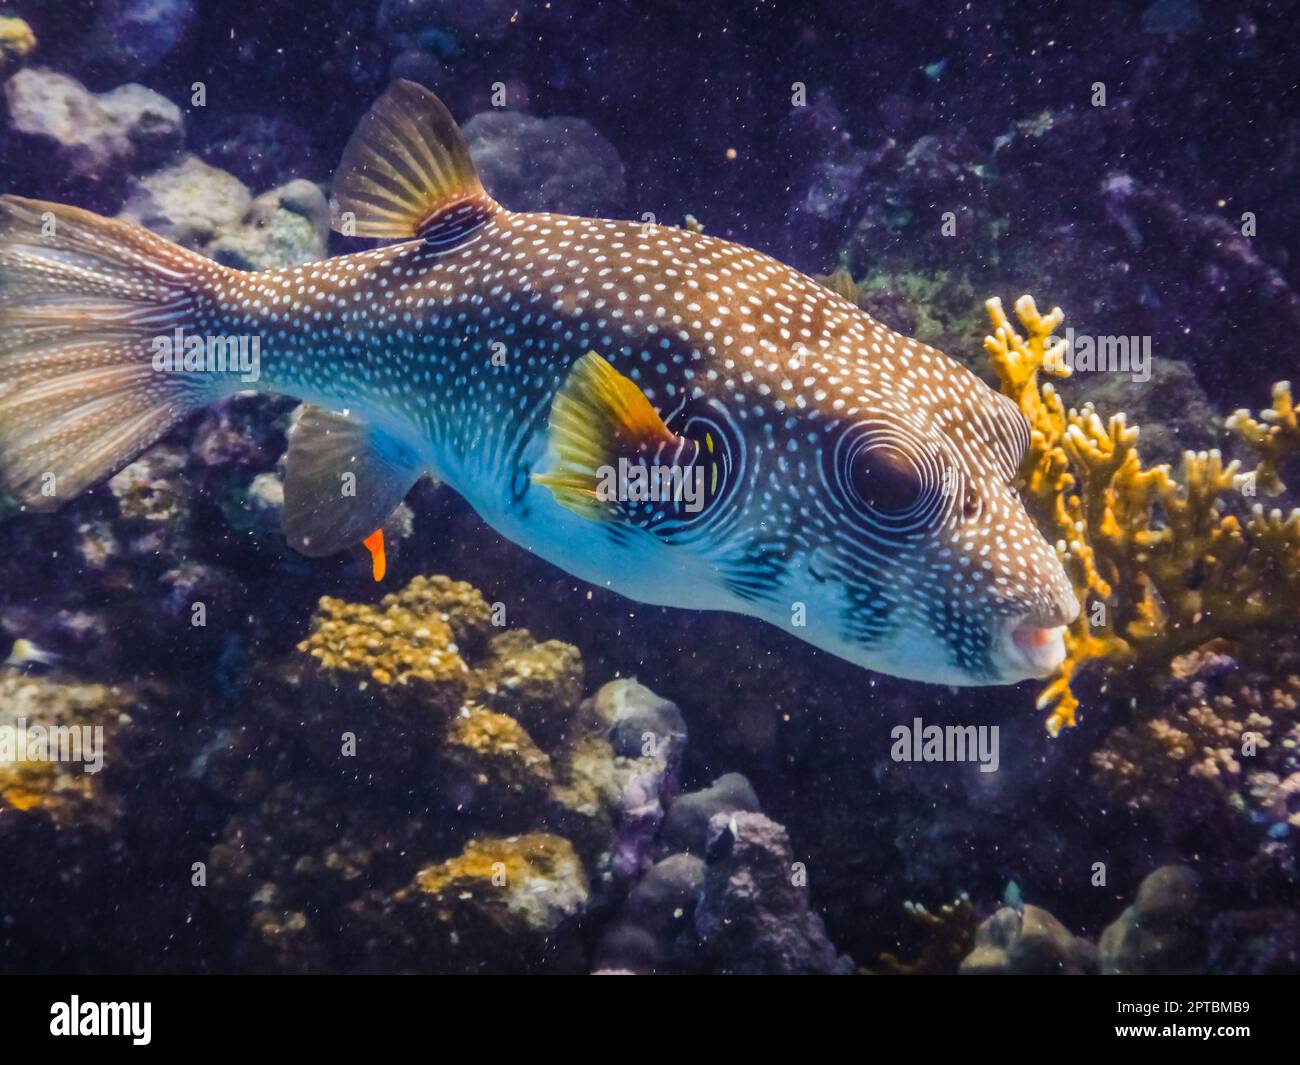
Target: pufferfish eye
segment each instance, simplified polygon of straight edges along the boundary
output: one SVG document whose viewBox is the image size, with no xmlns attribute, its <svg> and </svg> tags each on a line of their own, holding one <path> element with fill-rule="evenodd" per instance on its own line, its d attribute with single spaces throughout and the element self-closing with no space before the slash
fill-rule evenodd
<svg viewBox="0 0 1300 1065">
<path fill-rule="evenodd" d="M 944 508 L 942 457 L 938 450 L 899 425 L 871 420 L 847 426 L 827 456 L 827 484 L 853 520 L 867 535 L 888 537 L 923 534 L 938 519 Z"/>
<path fill-rule="evenodd" d="M 858 500 L 870 509 L 879 513 L 894 515 L 906 513 L 916 505 L 922 493 L 923 484 L 917 467 L 901 449 L 887 444 L 861 447 L 852 458 L 849 473 L 849 483 Z"/>
</svg>

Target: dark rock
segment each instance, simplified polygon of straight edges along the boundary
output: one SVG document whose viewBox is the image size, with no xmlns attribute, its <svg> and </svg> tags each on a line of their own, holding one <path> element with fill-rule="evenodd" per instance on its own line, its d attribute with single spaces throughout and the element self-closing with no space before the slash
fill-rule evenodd
<svg viewBox="0 0 1300 1065">
<path fill-rule="evenodd" d="M 821 918 L 810 910 L 806 889 L 799 884 L 786 830 L 759 813 L 716 814 L 709 823 L 709 859 L 694 922 L 711 972 L 748 974 L 850 974 L 854 963 L 846 956 L 839 955 L 827 937 Z"/>
<path fill-rule="evenodd" d="M 1197 874 L 1186 866 L 1164 866 L 1149 874 L 1139 887 L 1136 901 L 1103 931 L 1099 944 L 1102 972 L 1118 974 L 1172 974 L 1197 972 L 1203 970 L 1206 950 L 1205 922 Z"/>
<path fill-rule="evenodd" d="M 203 129 L 197 151 L 207 163 L 233 174 L 254 190 L 263 190 L 300 178 L 319 180 L 327 176 L 327 169 L 310 134 L 295 124 L 277 116 L 243 113 L 217 116 Z"/>
<path fill-rule="evenodd" d="M 644 973 L 690 971 L 699 962 L 693 917 L 705 876 L 705 861 L 687 854 L 674 854 L 654 865 L 632 889 L 614 921 L 601 938 L 596 951 L 594 968 L 598 971 L 622 971 Z"/>
<path fill-rule="evenodd" d="M 641 874 L 659 853 L 657 839 L 668 802 L 676 795 L 686 740 L 686 728 L 678 707 L 630 678 L 608 682 L 584 704 L 583 713 L 607 724 L 610 746 L 621 767 L 618 784 L 620 813 L 615 842 L 611 849 L 610 872 L 619 883 Z"/>
<path fill-rule="evenodd" d="M 602 688 L 595 700 L 594 709 L 605 720 L 610 722 L 609 739 L 616 755 L 639 759 L 647 754 L 647 745 L 652 744 L 656 749 L 663 744 L 679 744 L 685 741 L 688 732 L 680 710 L 675 703 L 660 697 L 649 689 L 632 681 L 615 681 Z"/>
<path fill-rule="evenodd" d="M 436 48 L 446 53 L 478 49 L 501 40 L 507 33 L 518 7 L 514 0 L 484 0 L 470 5 L 455 0 L 383 0 L 378 17 L 379 32 L 386 41 L 402 46 L 419 45 Z"/>
<path fill-rule="evenodd" d="M 709 788 L 679 796 L 668 808 L 661 836 L 663 841 L 671 850 L 704 854 L 707 831 L 711 818 L 718 814 L 730 814 L 734 812 L 758 812 L 761 808 L 757 795 L 747 779 L 738 772 L 722 775 Z"/>
</svg>

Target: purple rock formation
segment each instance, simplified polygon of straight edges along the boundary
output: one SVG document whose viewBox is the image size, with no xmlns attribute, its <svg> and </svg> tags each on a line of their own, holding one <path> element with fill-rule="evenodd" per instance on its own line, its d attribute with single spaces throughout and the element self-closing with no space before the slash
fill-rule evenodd
<svg viewBox="0 0 1300 1065">
<path fill-rule="evenodd" d="M 670 850 L 704 854 L 708 840 L 708 828 L 712 818 L 719 814 L 729 815 L 738 812 L 758 813 L 761 809 L 758 797 L 748 780 L 742 774 L 730 773 L 720 777 L 708 788 L 678 796 L 668 808 L 662 832 L 662 841 Z"/>
<path fill-rule="evenodd" d="M 827 937 L 821 918 L 810 909 L 806 888 L 798 885 L 799 878 L 786 830 L 760 813 L 717 814 L 710 820 L 706 874 L 696 914 L 696 928 L 711 971 L 741 974 L 852 974 L 853 961 L 838 953 Z"/>
</svg>

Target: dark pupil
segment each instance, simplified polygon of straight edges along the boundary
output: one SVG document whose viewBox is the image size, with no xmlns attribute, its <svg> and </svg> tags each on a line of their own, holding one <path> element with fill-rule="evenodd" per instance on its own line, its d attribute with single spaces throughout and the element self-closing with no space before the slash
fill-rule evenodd
<svg viewBox="0 0 1300 1065">
<path fill-rule="evenodd" d="M 881 446 L 863 449 L 854 457 L 851 473 L 853 485 L 861 500 L 874 510 L 884 513 L 902 513 L 911 508 L 917 501 L 921 491 L 921 483 L 915 468 L 902 452 L 892 447 Z"/>
</svg>

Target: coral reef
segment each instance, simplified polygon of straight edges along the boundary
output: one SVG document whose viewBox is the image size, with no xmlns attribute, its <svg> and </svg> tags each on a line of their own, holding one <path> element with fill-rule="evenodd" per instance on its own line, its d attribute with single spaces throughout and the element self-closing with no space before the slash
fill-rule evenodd
<svg viewBox="0 0 1300 1065">
<path fill-rule="evenodd" d="M 876 268 L 858 280 L 842 265 L 830 275 L 819 278 L 823 283 L 896 331 L 958 356 L 973 349 L 983 331 L 982 319 L 972 309 L 976 304 L 976 292 L 970 279 L 956 271 L 946 270 L 891 273 Z"/>
<path fill-rule="evenodd" d="M 463 705 L 468 667 L 460 656 L 442 603 L 431 602 L 423 582 L 418 577 L 404 592 L 387 595 L 377 607 L 323 597 L 309 636 L 298 648 L 316 659 L 331 689 L 362 692 L 384 711 L 403 715 L 409 711 L 430 712 L 447 720 Z"/>
<path fill-rule="evenodd" d="M 16 814 L 41 817 L 66 830 L 90 827 L 106 831 L 115 825 L 119 814 L 118 799 L 105 788 L 101 775 L 105 760 L 112 760 L 120 732 L 131 724 L 132 693 L 119 688 L 96 684 L 67 684 L 40 677 L 11 672 L 0 675 L 0 832 L 13 828 Z"/>
<path fill-rule="evenodd" d="M 357 925 L 347 936 L 359 938 L 373 966 L 405 959 L 407 969 L 467 972 L 496 972 L 551 968 L 572 971 L 583 963 L 576 927 L 591 898 L 583 862 L 566 838 L 542 832 L 502 838 L 488 837 L 470 840 L 460 854 L 419 870 L 411 882 L 385 897 L 373 890 L 348 906 L 348 918 Z"/>
<path fill-rule="evenodd" d="M 1052 384 L 1039 382 L 1040 372 L 1066 373 L 1064 342 L 1054 339 L 1064 317 L 1058 308 L 1043 317 L 1029 296 L 1015 306 L 1026 336 L 1018 335 L 995 298 L 987 303 L 995 333 L 984 342 L 1004 392 L 1017 402 L 1031 425 L 1031 442 L 1021 470 L 1022 491 L 1050 540 L 1057 541 L 1084 608 L 1067 635 L 1067 657 L 1059 676 L 1040 697 L 1039 707 L 1050 707 L 1049 730 L 1073 725 L 1078 702 L 1070 684 L 1082 663 L 1101 662 L 1112 682 L 1160 683 L 1176 656 L 1219 639 L 1248 639 L 1259 648 L 1262 633 L 1293 631 L 1300 619 L 1300 511 L 1266 510 L 1257 503 L 1241 518 L 1229 508 L 1260 491 L 1280 493 L 1279 463 L 1300 445 L 1289 384 L 1274 389 L 1274 407 L 1258 422 L 1242 411 L 1227 424 L 1262 455 L 1259 464 L 1249 473 L 1217 451 L 1185 451 L 1177 480 L 1166 466 L 1144 467 L 1137 448 L 1138 432 L 1118 413 L 1105 422 L 1091 405 L 1068 410 Z"/>
<path fill-rule="evenodd" d="M 654 821 L 640 837 L 645 852 L 656 860 L 641 874 L 605 927 L 596 946 L 594 962 L 596 972 L 670 973 L 757 971 L 756 955 L 764 953 L 785 971 L 847 971 L 847 965 L 830 947 L 818 918 L 808 912 L 808 902 L 783 829 L 758 813 L 758 801 L 749 782 L 738 774 L 727 774 L 708 787 L 677 796 L 668 807 L 667 817 Z M 732 842 L 744 835 L 741 861 L 731 861 Z M 746 934 L 731 936 L 732 919 L 743 924 Z M 778 927 L 784 917 L 791 925 L 783 931 Z"/>
<path fill-rule="evenodd" d="M 734 776 L 674 801 L 687 732 L 677 708 L 631 680 L 615 680 L 583 701 L 581 663 L 571 647 L 493 625 L 494 612 L 474 588 L 442 577 L 418 577 L 374 606 L 324 599 L 296 659 L 258 681 L 254 712 L 270 731 L 254 761 L 233 786 L 242 801 L 207 860 L 222 905 L 248 919 L 237 949 L 247 965 L 279 971 L 308 971 L 325 966 L 359 970 L 498 971 L 538 968 L 638 971 L 849 971 L 810 908 L 783 828 L 746 808 L 758 805 L 748 782 Z M 273 784 L 260 765 L 292 737 L 310 747 L 313 770 Z M 589 963 L 578 932 L 580 922 L 595 912 L 610 920 Z"/>
<path fill-rule="evenodd" d="M 1142 708 L 1131 722 L 1116 727 L 1091 755 L 1095 782 L 1112 804 L 1153 818 L 1173 840 L 1185 841 L 1188 852 L 1219 859 L 1214 877 L 1266 893 L 1300 882 L 1300 656 L 1293 637 L 1279 642 L 1268 665 L 1244 665 L 1219 652 L 1194 652 L 1175 662 L 1175 675 L 1158 698 Z"/>
<path fill-rule="evenodd" d="M 119 217 L 145 226 L 175 242 L 201 252 L 229 266 L 252 270 L 294 265 L 324 257 L 328 233 L 328 205 L 321 189 L 309 181 L 295 180 L 254 199 L 246 186 L 235 176 L 207 164 L 196 155 L 186 154 L 173 164 L 151 172 L 134 181 Z"/>
<path fill-rule="evenodd" d="M 974 943 L 978 947 L 982 943 L 977 933 L 978 920 L 975 908 L 968 897 L 964 895 L 952 902 L 945 904 L 936 912 L 910 901 L 905 904 L 904 913 L 915 926 L 922 930 L 926 941 L 913 961 L 904 962 L 891 952 L 881 953 L 880 960 L 885 972 L 898 975 L 918 975 L 951 972 Z"/>
<path fill-rule="evenodd" d="M 1149 873 L 1137 887 L 1134 901 L 1101 930 L 1098 943 L 1071 933 L 1056 917 L 1036 905 L 1003 906 L 979 926 L 972 951 L 960 962 L 961 974 L 1072 975 L 1076 974 L 1161 975 L 1268 973 L 1294 972 L 1300 957 L 1300 928 L 1293 908 L 1222 909 L 1206 888 L 1202 872 L 1185 865 L 1164 865 Z"/>
<path fill-rule="evenodd" d="M 1206 910 L 1195 871 L 1185 866 L 1165 866 L 1154 871 L 1141 882 L 1135 901 L 1102 933 L 1098 949 L 1101 971 L 1108 974 L 1183 974 L 1203 971 L 1206 951 Z"/>
<path fill-rule="evenodd" d="M 1089 942 L 1072 934 L 1052 915 L 1039 907 L 1027 905 L 1021 908 L 1003 907 L 982 923 L 976 932 L 973 950 L 961 961 L 960 972 L 964 974 L 1078 975 L 1097 971 L 1097 949 Z"/>
<path fill-rule="evenodd" d="M 374 606 L 324 598 L 298 656 L 260 680 L 257 713 L 281 739 L 294 733 L 310 749 L 316 774 L 276 785 L 231 821 L 210 859 L 215 883 L 232 906 L 254 902 L 246 948 L 260 967 L 308 969 L 342 949 L 355 955 L 349 967 L 497 971 L 535 964 L 581 965 L 574 919 L 620 895 L 652 862 L 651 840 L 673 791 L 686 733 L 678 711 L 631 681 L 614 681 L 583 701 L 582 662 L 569 644 L 533 640 L 526 631 L 502 629 L 490 605 L 469 585 L 438 576 L 418 577 Z M 353 927 L 340 945 L 320 910 L 328 897 L 334 920 Z M 284 803 L 302 805 L 293 827 L 281 826 Z M 327 783 L 341 774 L 353 784 L 340 796 Z M 258 790 L 262 776 L 254 772 L 240 788 Z M 364 825 L 388 826 L 372 839 Z M 335 818 L 340 801 L 349 811 Z"/>
<path fill-rule="evenodd" d="M 851 960 L 839 954 L 826 936 L 822 920 L 810 907 L 800 865 L 793 858 L 786 830 L 760 813 L 743 812 L 715 814 L 708 824 L 705 873 L 695 920 L 704 955 L 711 960 L 713 970 L 725 973 L 846 974 L 853 971 Z"/>
<path fill-rule="evenodd" d="M 127 84 L 107 93 L 95 95 L 74 78 L 46 68 L 30 67 L 10 77 L 4 86 L 8 125 L 23 149 L 29 171 L 40 178 L 45 197 L 61 193 L 89 201 L 90 206 L 109 210 L 119 201 L 127 179 L 136 167 L 154 164 L 178 148 L 184 138 L 182 112 L 166 98 L 139 85 Z"/>
</svg>

